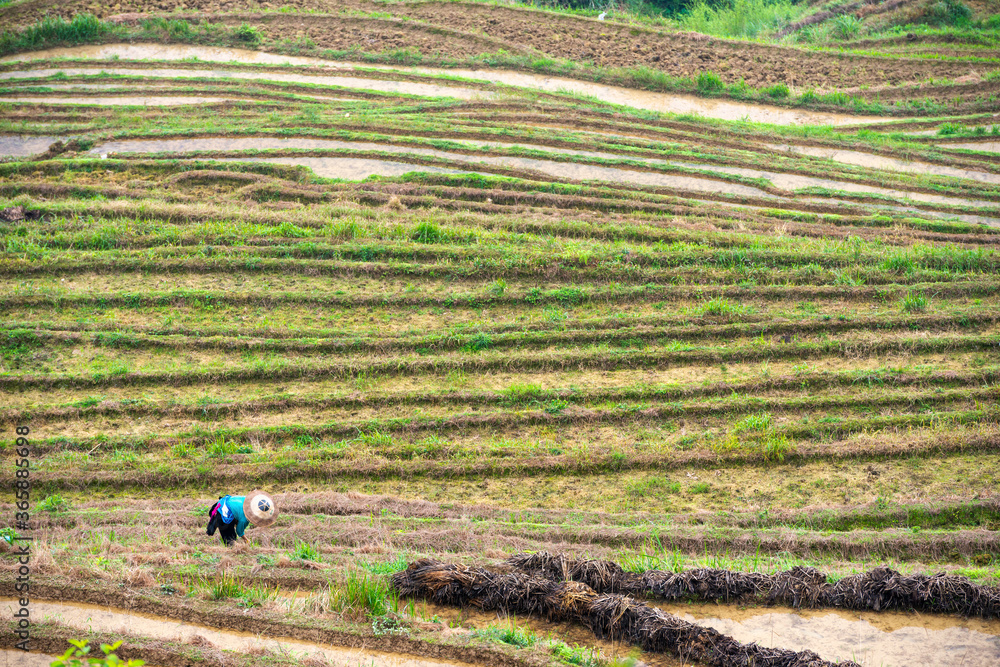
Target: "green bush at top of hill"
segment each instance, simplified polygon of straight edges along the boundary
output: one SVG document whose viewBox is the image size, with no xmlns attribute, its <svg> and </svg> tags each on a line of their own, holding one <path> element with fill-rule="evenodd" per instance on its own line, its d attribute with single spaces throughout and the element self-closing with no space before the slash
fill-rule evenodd
<svg viewBox="0 0 1000 667">
<path fill-rule="evenodd" d="M 697 0 L 679 20 L 684 28 L 695 31 L 725 37 L 754 37 L 785 25 L 802 12 L 801 8 L 792 4 L 790 0 L 733 0 L 728 4 L 722 4 L 705 0 Z"/>
</svg>

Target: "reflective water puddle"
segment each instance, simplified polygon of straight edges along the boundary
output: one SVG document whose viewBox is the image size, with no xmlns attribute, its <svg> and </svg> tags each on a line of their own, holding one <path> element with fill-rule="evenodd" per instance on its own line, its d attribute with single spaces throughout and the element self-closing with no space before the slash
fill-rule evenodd
<svg viewBox="0 0 1000 667">
<path fill-rule="evenodd" d="M 743 608 L 733 605 L 699 604 L 669 604 L 647 601 L 650 605 L 694 623 L 713 628 L 743 643 L 755 642 L 761 645 L 801 651 L 810 649 L 829 661 L 855 660 L 866 667 L 950 667 L 957 664 L 972 667 L 993 667 L 1000 663 L 1000 621 L 987 621 L 949 616 L 912 614 L 895 612 L 859 613 L 840 610 L 792 610 L 785 608 Z M 568 643 L 598 649 L 607 656 L 622 657 L 633 655 L 645 662 L 675 664 L 668 656 L 636 652 L 635 647 L 596 640 L 588 629 L 572 623 L 551 623 L 540 619 L 517 617 L 515 623 L 543 635 L 549 634 Z M 434 616 L 477 628 L 504 620 L 496 614 L 470 609 L 456 609 L 415 601 L 413 616 L 421 620 Z"/>
<path fill-rule="evenodd" d="M 834 161 L 864 167 L 914 173 L 946 176 L 969 179 L 987 183 L 1000 184 L 1000 174 L 996 174 L 923 162 L 909 161 L 856 151 L 821 147 L 780 144 L 767 146 L 772 149 L 834 160 Z M 968 148 L 969 144 L 959 145 L 948 146 Z"/>
<path fill-rule="evenodd" d="M 465 99 L 490 99 L 495 96 L 490 92 L 456 86 L 439 85 L 430 83 L 367 79 L 362 77 L 327 75 L 308 75 L 280 72 L 250 72 L 237 70 L 156 68 L 152 69 L 141 69 L 118 67 L 103 67 L 99 69 L 75 67 L 0 72 L 0 80 L 8 80 L 52 76 L 61 72 L 69 76 L 92 75 L 101 73 L 124 75 L 140 75 L 150 78 L 187 78 L 218 79 L 222 78 L 316 84 L 327 86 L 420 96 Z"/>
<path fill-rule="evenodd" d="M 225 101 L 233 98 L 221 97 L 175 96 L 131 97 L 127 96 L 115 97 L 96 96 L 92 97 L 19 97 L 0 97 L 4 102 L 27 103 L 35 103 L 55 105 L 90 105 L 113 106 L 175 106 L 216 103 Z"/>
<path fill-rule="evenodd" d="M 453 69 L 405 66 L 357 65 L 364 68 L 461 77 L 556 93 L 569 93 L 594 97 L 604 102 L 653 111 L 686 114 L 698 114 L 710 118 L 790 125 L 840 125 L 882 122 L 891 119 L 807 111 L 727 100 L 716 100 L 687 95 L 643 91 L 559 77 L 514 71 Z M 327 66 L 337 68 L 353 68 L 355 64 L 311 58 L 267 54 L 249 50 L 182 45 L 130 44 L 111 44 L 52 49 L 8 56 L 0 61 L 59 58 L 92 58 L 107 59 L 116 56 L 127 59 L 180 60 L 196 58 L 207 61 L 253 64 Z M 250 78 L 275 79 L 272 73 L 252 73 Z M 185 76 L 196 76 L 190 72 Z"/>
<path fill-rule="evenodd" d="M 66 140 L 65 138 L 50 136 L 21 136 L 13 135 L 11 136 L 0 136 L 0 156 L 9 156 L 22 157 L 34 155 L 45 152 L 51 144 L 61 139 Z"/>
<path fill-rule="evenodd" d="M 947 616 L 891 612 L 854 612 L 839 610 L 805 610 L 790 612 L 784 609 L 746 608 L 710 604 L 700 605 L 656 604 L 659 608 L 693 622 L 711 627 L 744 643 L 752 641 L 764 646 L 798 650 L 813 650 L 828 661 L 852 659 L 868 667 L 903 667 L 919 665 L 923 667 L 994 667 L 1000 663 L 1000 622 Z"/>
<path fill-rule="evenodd" d="M 938 146 L 941 148 L 947 148 L 964 149 L 983 152 L 1000 152 L 1000 141 L 986 141 L 982 142 L 954 143 L 943 143 Z"/>
</svg>

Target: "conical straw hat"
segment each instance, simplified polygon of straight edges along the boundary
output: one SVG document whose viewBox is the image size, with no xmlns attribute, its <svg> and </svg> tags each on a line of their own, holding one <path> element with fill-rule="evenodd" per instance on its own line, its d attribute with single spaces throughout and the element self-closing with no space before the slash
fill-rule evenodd
<svg viewBox="0 0 1000 667">
<path fill-rule="evenodd" d="M 272 524 L 275 520 L 278 514 L 275 502 L 271 496 L 265 492 L 259 489 L 255 489 L 245 496 L 243 507 L 244 513 L 251 524 L 258 527 L 264 527 Z"/>
</svg>

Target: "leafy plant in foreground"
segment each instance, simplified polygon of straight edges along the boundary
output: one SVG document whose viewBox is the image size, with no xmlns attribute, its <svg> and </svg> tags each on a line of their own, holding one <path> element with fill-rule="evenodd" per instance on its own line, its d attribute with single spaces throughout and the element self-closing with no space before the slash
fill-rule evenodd
<svg viewBox="0 0 1000 667">
<path fill-rule="evenodd" d="M 99 657 L 90 657 L 90 651 L 89 640 L 68 640 L 71 645 L 64 654 L 51 663 L 51 667 L 117 667 L 121 666 L 128 667 L 140 667 L 146 663 L 142 660 L 134 659 L 126 661 L 120 660 L 114 652 L 124 643 L 120 640 L 112 644 L 102 644 L 101 649 L 104 655 Z"/>
</svg>

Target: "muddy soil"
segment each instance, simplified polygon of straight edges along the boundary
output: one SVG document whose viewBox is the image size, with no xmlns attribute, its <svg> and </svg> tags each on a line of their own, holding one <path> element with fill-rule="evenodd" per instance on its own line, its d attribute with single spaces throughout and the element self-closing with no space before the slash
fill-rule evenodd
<svg viewBox="0 0 1000 667">
<path fill-rule="evenodd" d="M 57 656 L 44 654 L 33 651 L 26 652 L 19 650 L 0 650 L 0 667 L 49 667 L 51 663 Z"/>
<path fill-rule="evenodd" d="M 646 67 L 676 76 L 694 76 L 711 69 L 730 84 L 743 79 L 752 87 L 784 82 L 792 87 L 829 89 L 916 83 L 932 78 L 978 76 L 975 63 L 810 52 L 804 49 L 724 40 L 693 33 L 672 33 L 580 17 L 510 7 L 444 2 L 387 5 L 363 2 L 324 2 L 320 0 L 301 6 L 331 12 L 349 10 L 393 12 L 393 17 L 419 19 L 415 21 L 337 16 L 282 14 L 214 14 L 243 10 L 242 3 L 183 0 L 160 2 L 153 8 L 136 0 L 128 0 L 102 6 L 83 0 L 77 3 L 33 3 L 28 7 L 14 6 L 0 13 L 0 20 L 9 25 L 31 23 L 47 12 L 68 16 L 83 10 L 105 17 L 126 12 L 197 10 L 204 19 L 236 25 L 252 21 L 268 38 L 307 36 L 321 48 L 375 52 L 411 47 L 426 55 L 466 57 L 504 49 L 510 52 L 531 51 L 603 67 Z"/>
<path fill-rule="evenodd" d="M 813 650 L 829 661 L 853 659 L 865 666 L 918 665 L 929 667 L 948 667 L 957 664 L 979 667 L 993 666 L 1000 661 L 1000 622 L 955 617 L 898 613 L 859 613 L 837 610 L 799 610 L 708 604 L 666 604 L 649 601 L 651 605 L 691 622 L 711 627 L 744 643 L 756 642 L 762 645 L 797 650 Z M 516 622 L 540 634 L 550 634 L 570 644 L 593 647 L 606 655 L 622 658 L 632 656 L 652 665 L 660 665 L 664 659 L 673 665 L 673 660 L 666 656 L 638 652 L 632 647 L 596 640 L 587 629 L 572 623 L 551 623 L 541 619 L 517 617 Z M 415 601 L 412 615 L 419 619 L 440 618 L 477 628 L 505 621 L 494 614 L 471 609 L 457 609 Z"/>
<path fill-rule="evenodd" d="M 753 641 L 765 646 L 815 651 L 828 660 L 852 659 L 867 667 L 918 665 L 922 667 L 951 667 L 958 664 L 968 667 L 989 667 L 1000 664 L 1000 623 L 940 616 L 896 613 L 856 613 L 841 611 L 778 611 L 761 608 L 742 609 L 724 605 L 666 605 L 651 603 L 664 610 L 693 622 L 711 627 L 744 643 Z"/>
<path fill-rule="evenodd" d="M 42 97 L 18 96 L 1 98 L 6 102 L 46 104 L 51 105 L 90 105 L 113 106 L 176 106 L 210 104 L 218 103 L 237 98 L 227 97 L 177 96 L 156 96 L 140 97 L 124 96 L 106 97 L 102 96 L 86 97 Z"/>
<path fill-rule="evenodd" d="M 45 152 L 53 143 L 60 140 L 60 137 L 48 136 L 25 136 L 10 135 L 6 136 L 0 136 L 0 157 L 5 156 L 24 157 L 34 155 Z"/>
<path fill-rule="evenodd" d="M 598 98 L 603 102 L 658 112 L 692 114 L 727 120 L 739 120 L 784 125 L 845 125 L 884 122 L 889 118 L 808 111 L 726 100 L 718 100 L 682 94 L 645 91 L 546 75 L 505 70 L 483 70 L 396 66 L 374 66 L 365 64 L 364 68 L 400 71 L 415 74 L 455 76 L 555 93 L 565 92 Z M 242 64 L 284 64 L 352 69 L 352 63 L 311 58 L 273 55 L 243 49 L 177 45 L 135 44 L 112 44 L 50 49 L 7 56 L 0 61 L 63 58 L 126 59 L 181 60 L 193 57 L 210 62 L 236 62 Z M 148 76 L 232 78 L 312 83 L 417 95 L 445 96 L 463 99 L 490 98 L 489 92 L 462 88 L 461 84 L 376 81 L 350 77 L 322 76 L 273 72 L 256 72 L 146 69 L 103 67 L 102 72 Z M 59 71 L 69 74 L 96 73 L 92 70 L 69 67 L 56 70 L 32 70 L 0 73 L 0 79 L 49 76 Z"/>
<path fill-rule="evenodd" d="M 303 660 L 311 658 L 325 661 L 337 665 L 363 665 L 367 667 L 467 667 L 467 663 L 418 658 L 406 655 L 381 652 L 369 649 L 344 648 L 283 638 L 275 639 L 248 632 L 224 631 L 201 625 L 101 606 L 69 602 L 54 602 L 32 599 L 32 615 L 82 630 L 112 631 L 125 635 L 138 635 L 155 639 L 188 643 L 243 653 L 266 651 L 296 656 Z M 0 605 L 12 614 L 15 602 L 11 599 L 0 600 Z"/>
<path fill-rule="evenodd" d="M 994 184 L 1000 184 L 1000 174 L 959 168 L 922 162 L 903 160 L 857 151 L 810 146 L 803 146 L 783 144 L 779 145 L 767 145 L 771 149 L 824 158 L 843 163 L 878 169 L 963 178 Z M 971 144 L 956 144 L 955 147 L 967 147 Z"/>
</svg>

